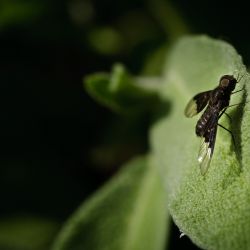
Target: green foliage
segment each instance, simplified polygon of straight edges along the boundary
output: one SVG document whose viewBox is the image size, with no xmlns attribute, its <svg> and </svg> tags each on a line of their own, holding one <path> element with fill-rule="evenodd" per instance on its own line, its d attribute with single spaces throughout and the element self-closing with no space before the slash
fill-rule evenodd
<svg viewBox="0 0 250 250">
<path fill-rule="evenodd" d="M 219 128 L 213 160 L 206 175 L 202 176 L 196 159 L 200 141 L 195 137 L 194 129 L 198 116 L 192 119 L 185 118 L 183 112 L 188 100 L 195 94 L 215 87 L 222 74 L 245 75 L 246 70 L 235 50 L 227 43 L 202 36 L 185 38 L 171 48 L 178 38 L 194 29 L 203 27 L 234 41 L 245 55 L 250 54 L 246 36 L 237 29 L 244 22 L 239 18 L 222 18 L 221 11 L 216 12 L 207 3 L 201 15 L 196 15 L 197 9 L 184 1 L 176 7 L 170 1 L 160 0 L 136 1 L 100 1 L 82 0 L 60 1 L 18 0 L 1 0 L 0 5 L 0 25 L 3 65 L 1 74 L 3 111 L 1 115 L 2 134 L 1 167 L 1 191 L 0 249 L 10 250 L 48 249 L 58 228 L 54 221 L 30 216 L 5 218 L 6 213 L 18 214 L 22 211 L 33 214 L 39 213 L 63 220 L 74 208 L 74 204 L 100 184 L 95 175 L 111 174 L 121 163 L 148 148 L 148 142 L 145 135 L 151 122 L 149 158 L 140 158 L 126 165 L 123 170 L 85 202 L 69 219 L 62 229 L 54 245 L 54 249 L 84 249 L 89 250 L 118 249 L 163 249 L 168 230 L 167 204 L 171 215 L 178 226 L 196 245 L 208 249 L 250 249 L 249 188 L 249 103 L 228 109 L 233 122 L 224 117 L 219 121 L 234 132 L 236 140 L 236 150 L 228 133 Z M 85 78 L 85 86 L 88 93 L 99 102 L 122 116 L 107 114 L 86 99 L 79 88 L 80 72 L 90 72 L 117 60 L 123 61 L 134 72 L 141 70 L 143 77 L 132 76 L 122 65 L 116 64 L 110 73 L 97 73 Z M 231 104 L 248 101 L 249 79 L 247 74 L 236 88 L 244 86 L 246 91 L 232 95 Z M 90 171 L 79 170 L 81 165 L 87 165 Z M 160 75 L 162 71 L 164 76 L 151 78 L 147 75 Z M 166 57 L 168 53 L 168 63 L 163 67 Z M 241 17 L 246 17 L 241 11 L 237 11 Z M 192 16 L 188 21 L 182 18 Z M 219 2 L 216 10 L 221 10 Z"/>
<path fill-rule="evenodd" d="M 122 45 L 122 37 L 120 33 L 114 29 L 110 27 L 99 27 L 101 28 L 97 28 L 90 33 L 88 38 L 89 42 L 92 46 L 94 48 L 100 53 L 106 55 L 114 54 L 118 53 L 121 49 Z"/>
<path fill-rule="evenodd" d="M 232 130 L 236 138 L 236 150 L 229 134 L 225 131 L 219 129 L 217 137 L 214 155 L 209 169 L 205 177 L 201 175 L 196 158 L 199 147 L 199 141 L 195 137 L 194 129 L 197 119 L 187 119 L 183 114 L 185 106 L 189 99 L 197 93 L 214 88 L 218 83 L 220 77 L 225 74 L 232 74 L 237 77 L 244 76 L 237 87 L 238 90 L 244 87 L 245 91 L 232 95 L 231 103 L 246 102 L 246 98 L 249 88 L 247 84 L 249 77 L 240 57 L 232 46 L 222 41 L 211 39 L 205 36 L 183 38 L 173 47 L 164 70 L 164 83 L 158 86 L 158 92 L 161 96 L 161 100 L 170 102 L 172 108 L 169 116 L 164 116 L 154 124 L 150 134 L 154 164 L 159 167 L 165 178 L 170 212 L 179 228 L 198 245 L 206 249 L 246 249 L 250 244 L 248 235 L 250 231 L 250 223 L 249 219 L 250 203 L 249 195 L 250 185 L 248 179 L 249 173 L 249 130 L 247 125 L 250 121 L 248 113 L 248 103 L 229 108 L 228 112 L 233 119 L 233 124 L 223 117 L 220 122 L 225 126 Z M 130 95 L 129 90 L 125 97 L 129 99 Z"/>
<path fill-rule="evenodd" d="M 45 218 L 22 216 L 18 216 L 20 217 L 14 216 L 16 217 L 5 218 L 0 220 L 0 249 L 4 249 L 17 250 L 21 249 L 24 250 L 37 250 L 48 249 L 51 243 L 54 236 L 58 229 L 58 224 L 52 221 Z"/>
<path fill-rule="evenodd" d="M 158 101 L 158 89 L 155 89 L 154 84 L 147 85 L 143 79 L 132 77 L 125 69 L 122 65 L 118 64 L 114 66 L 111 74 L 103 73 L 98 73 L 91 75 L 85 79 L 85 83 L 86 89 L 88 93 L 101 103 L 118 112 L 127 113 L 135 113 L 143 111 L 150 109 L 152 110 L 152 106 Z"/>
<path fill-rule="evenodd" d="M 21 1 L 11 0 L 13 1 L 6 0 L 2 0 L 0 4 L 0 28 L 11 25 L 29 22 L 30 21 L 32 21 L 38 17 L 43 8 L 43 5 L 39 3 L 30 1 Z"/>
<path fill-rule="evenodd" d="M 130 76 L 121 65 L 116 65 L 111 75 L 105 74 L 96 74 L 85 79 L 88 92 L 100 102 L 117 111 L 125 112 L 132 112 L 153 107 L 156 114 L 161 114 L 153 125 L 150 133 L 151 151 L 152 159 L 137 159 L 126 166 L 123 171 L 96 194 L 75 213 L 63 229 L 55 245 L 54 250 L 81 249 L 163 249 L 166 217 L 165 201 L 168 201 L 169 211 L 179 228 L 196 244 L 205 249 L 248 249 L 250 245 L 250 214 L 249 150 L 250 144 L 249 125 L 250 121 L 249 112 L 249 104 L 246 100 L 249 89 L 249 77 L 240 57 L 232 46 L 225 42 L 209 38 L 204 36 L 182 38 L 170 51 L 167 63 L 164 69 L 162 84 L 158 84 L 151 78 L 143 78 L 143 82 L 148 84 L 138 84 L 137 78 Z M 241 80 L 236 89 L 246 89 L 232 96 L 231 104 L 242 102 L 244 104 L 230 108 L 228 112 L 233 120 L 232 124 L 224 117 L 219 121 L 226 127 L 233 131 L 236 138 L 236 149 L 233 144 L 230 135 L 225 131 L 219 129 L 216 142 L 214 154 L 210 167 L 206 175 L 202 177 L 196 157 L 199 147 L 199 141 L 195 136 L 194 129 L 197 119 L 189 119 L 184 116 L 184 109 L 189 99 L 197 93 L 212 89 L 217 86 L 220 77 L 225 74 L 231 74 Z M 162 113 L 158 106 L 153 105 L 155 100 L 171 104 L 170 112 Z M 157 172 L 160 172 L 166 186 L 167 193 L 166 197 Z"/>
<path fill-rule="evenodd" d="M 141 250 L 145 249 L 150 250 L 157 250 L 164 249 L 164 245 L 166 236 L 167 215 L 164 189 L 156 168 L 148 163 L 148 158 L 138 158 L 127 164 L 122 171 L 78 209 L 65 225 L 57 240 L 53 249 L 56 250 L 78 250 L 82 249 L 95 250 Z"/>
<path fill-rule="evenodd" d="M 195 137 L 194 129 L 197 119 L 187 119 L 183 113 L 185 106 L 190 98 L 197 93 L 214 88 L 218 83 L 220 77 L 225 74 L 232 74 L 236 76 L 244 76 L 238 85 L 237 89 L 244 87 L 245 91 L 232 95 L 231 104 L 245 102 L 249 87 L 249 77 L 240 57 L 236 52 L 233 47 L 226 43 L 218 40 L 214 40 L 204 36 L 184 38 L 174 47 L 168 61 L 165 71 L 165 87 L 162 91 L 164 98 L 171 101 L 173 107 L 170 115 L 156 123 L 151 132 L 151 143 L 155 161 L 165 175 L 167 185 L 169 208 L 174 220 L 180 229 L 198 245 L 205 249 L 250 249 L 250 198 L 249 165 L 250 161 L 249 108 L 249 103 L 229 108 L 228 112 L 233 120 L 231 125 L 224 116 L 219 122 L 232 130 L 236 138 L 236 150 L 233 145 L 231 137 L 227 132 L 219 128 L 213 158 L 207 174 L 202 177 L 197 161 L 197 157 L 200 141 Z"/>
</svg>

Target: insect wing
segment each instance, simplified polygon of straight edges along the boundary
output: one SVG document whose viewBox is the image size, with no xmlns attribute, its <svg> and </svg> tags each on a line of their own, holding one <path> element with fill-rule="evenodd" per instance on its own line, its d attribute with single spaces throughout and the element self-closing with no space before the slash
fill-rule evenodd
<svg viewBox="0 0 250 250">
<path fill-rule="evenodd" d="M 202 140 L 199 153 L 198 160 L 198 161 L 200 165 L 201 174 L 204 175 L 207 171 L 209 167 L 211 160 L 211 148 L 210 150 L 209 145 L 206 141 L 205 143 L 205 138 L 202 138 Z"/>
<path fill-rule="evenodd" d="M 184 113 L 186 117 L 192 117 L 202 111 L 206 106 L 210 98 L 211 92 L 212 91 L 205 91 L 207 92 L 202 92 L 194 96 L 188 103 L 185 109 Z"/>
<path fill-rule="evenodd" d="M 211 126 L 211 128 L 207 130 L 202 139 L 202 140 L 198 157 L 198 161 L 200 165 L 201 174 L 204 175 L 205 175 L 210 165 L 211 159 L 213 154 L 216 137 L 217 131 L 217 122 L 218 118 L 216 116 L 216 118 Z"/>
</svg>

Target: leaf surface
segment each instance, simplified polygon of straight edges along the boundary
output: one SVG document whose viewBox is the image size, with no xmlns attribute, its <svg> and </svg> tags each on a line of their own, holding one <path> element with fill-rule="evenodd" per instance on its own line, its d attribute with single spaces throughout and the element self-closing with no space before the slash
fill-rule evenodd
<svg viewBox="0 0 250 250">
<path fill-rule="evenodd" d="M 250 142 L 250 118 L 249 114 L 250 108 L 250 103 L 245 103 L 249 92 L 250 80 L 240 57 L 232 46 L 225 42 L 209 38 L 205 36 L 185 37 L 177 43 L 173 49 L 165 69 L 165 84 L 161 92 L 164 99 L 171 101 L 172 107 L 170 114 L 156 122 L 151 132 L 150 138 L 155 164 L 159 166 L 165 180 L 170 212 L 179 228 L 195 243 L 202 248 L 207 249 L 250 249 Z M 223 74 L 229 74 L 238 77 L 244 76 L 237 85 L 236 91 L 244 86 L 245 90 L 233 95 L 230 104 L 244 102 L 244 104 L 229 108 L 228 112 L 233 120 L 231 124 L 225 116 L 220 119 L 220 123 L 232 131 L 236 139 L 236 150 L 229 133 L 219 128 L 216 141 L 214 155 L 206 176 L 201 175 L 197 159 L 200 141 L 195 134 L 195 126 L 199 115 L 192 119 L 184 117 L 184 110 L 187 103 L 195 94 L 215 88 L 220 78 Z"/>
<path fill-rule="evenodd" d="M 95 250 L 163 250 L 165 244 L 167 233 L 167 226 L 168 218 L 165 199 L 165 192 L 159 175 L 156 168 L 149 164 L 147 158 L 137 158 L 125 166 L 123 170 L 79 208 L 72 216 L 63 228 L 54 246 L 53 250 L 78 250 L 82 249 Z"/>
</svg>

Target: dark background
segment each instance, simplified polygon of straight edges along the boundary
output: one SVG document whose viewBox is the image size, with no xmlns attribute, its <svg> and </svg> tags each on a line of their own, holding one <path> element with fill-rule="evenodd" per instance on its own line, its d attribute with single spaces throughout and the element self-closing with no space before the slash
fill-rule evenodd
<svg viewBox="0 0 250 250">
<path fill-rule="evenodd" d="M 0 218 L 20 214 L 41 215 L 62 223 L 76 208 L 82 202 L 116 172 L 120 165 L 134 155 L 147 150 L 147 125 L 139 132 L 126 120 L 98 104 L 87 95 L 83 87 L 83 77 L 97 71 L 110 71 L 111 66 L 118 61 L 124 63 L 133 74 L 159 74 L 160 68 L 150 66 L 149 58 L 156 51 L 160 51 L 184 34 L 204 33 L 216 38 L 221 38 L 230 42 L 244 58 L 244 62 L 248 65 L 250 58 L 249 15 L 247 6 L 240 2 L 179 0 L 174 1 L 126 0 L 117 1 L 105 0 L 74 0 L 70 1 L 32 0 L 28 1 L 0 0 L 0 151 Z M 171 246 L 176 248 L 180 244 L 192 245 L 185 239 L 180 243 L 178 230 L 175 228 L 172 234 Z M 118 132 L 122 123 L 126 139 Z M 159 61 L 166 55 L 158 53 Z"/>
</svg>

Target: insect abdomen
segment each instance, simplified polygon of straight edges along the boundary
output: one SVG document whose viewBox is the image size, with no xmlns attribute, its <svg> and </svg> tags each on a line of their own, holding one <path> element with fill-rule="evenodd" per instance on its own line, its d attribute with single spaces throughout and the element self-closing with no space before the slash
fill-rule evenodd
<svg viewBox="0 0 250 250">
<path fill-rule="evenodd" d="M 203 114 L 199 120 L 198 121 L 196 127 L 196 135 L 199 136 L 203 136 L 206 131 L 208 127 L 208 123 L 210 119 L 212 114 L 211 109 L 207 109 Z"/>
</svg>

